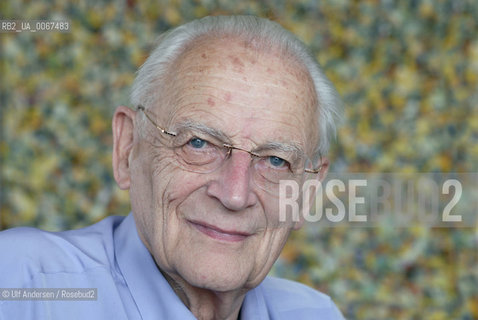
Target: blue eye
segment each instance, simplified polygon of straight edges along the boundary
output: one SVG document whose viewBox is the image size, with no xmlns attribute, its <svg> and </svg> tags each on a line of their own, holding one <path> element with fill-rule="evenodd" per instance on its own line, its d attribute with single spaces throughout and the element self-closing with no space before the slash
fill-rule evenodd
<svg viewBox="0 0 478 320">
<path fill-rule="evenodd" d="M 205 146 L 207 142 L 205 140 L 195 137 L 190 140 L 189 143 L 193 148 L 195 148 L 199 149 Z"/>
<path fill-rule="evenodd" d="M 283 167 L 286 163 L 287 162 L 283 159 L 276 156 L 270 156 L 269 159 L 270 164 L 275 167 Z"/>
</svg>

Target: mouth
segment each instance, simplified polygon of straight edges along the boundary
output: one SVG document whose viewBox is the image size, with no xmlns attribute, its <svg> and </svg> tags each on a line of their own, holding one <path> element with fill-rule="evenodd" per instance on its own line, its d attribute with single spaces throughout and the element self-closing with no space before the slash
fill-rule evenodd
<svg viewBox="0 0 478 320">
<path fill-rule="evenodd" d="M 202 233 L 214 239 L 219 240 L 231 242 L 237 242 L 242 241 L 252 235 L 249 233 L 233 230 L 225 230 L 209 224 L 203 222 L 193 221 L 188 220 L 189 223 L 195 228 Z"/>
</svg>

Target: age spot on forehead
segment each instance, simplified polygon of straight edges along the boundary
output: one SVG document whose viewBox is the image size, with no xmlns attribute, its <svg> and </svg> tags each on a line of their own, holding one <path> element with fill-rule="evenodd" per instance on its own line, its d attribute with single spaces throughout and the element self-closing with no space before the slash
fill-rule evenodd
<svg viewBox="0 0 478 320">
<path fill-rule="evenodd" d="M 215 106 L 215 102 L 214 101 L 210 96 L 207 101 L 208 105 L 212 107 Z"/>
<path fill-rule="evenodd" d="M 244 63 L 236 56 L 230 55 L 229 58 L 235 66 L 244 67 Z"/>
<path fill-rule="evenodd" d="M 245 66 L 242 60 L 238 57 L 233 55 L 229 55 L 228 57 L 232 64 L 232 70 L 235 72 L 242 74 L 244 74 L 244 70 Z"/>
</svg>

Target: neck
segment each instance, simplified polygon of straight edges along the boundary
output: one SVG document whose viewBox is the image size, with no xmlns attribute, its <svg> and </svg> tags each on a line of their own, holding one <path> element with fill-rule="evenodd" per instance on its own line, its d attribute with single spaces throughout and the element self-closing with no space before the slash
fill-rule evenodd
<svg viewBox="0 0 478 320">
<path fill-rule="evenodd" d="M 193 287 L 181 278 L 174 275 L 170 275 L 165 272 L 161 271 L 163 275 L 172 287 L 176 294 L 194 315 L 198 320 L 234 320 L 238 319 L 241 306 L 245 296 L 246 290 L 238 290 L 223 292 L 219 292 L 201 288 Z"/>
</svg>

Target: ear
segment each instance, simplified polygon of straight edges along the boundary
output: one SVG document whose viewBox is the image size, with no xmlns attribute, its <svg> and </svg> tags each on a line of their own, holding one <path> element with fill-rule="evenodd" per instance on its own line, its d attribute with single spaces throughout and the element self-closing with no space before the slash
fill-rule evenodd
<svg viewBox="0 0 478 320">
<path fill-rule="evenodd" d="M 119 106 L 116 110 L 112 120 L 113 138 L 113 165 L 114 177 L 119 187 L 123 190 L 129 189 L 130 185 L 130 169 L 129 156 L 132 150 L 133 145 L 134 121 L 136 111 L 124 106 Z"/>
<path fill-rule="evenodd" d="M 293 229 L 296 230 L 300 229 L 304 223 L 304 217 L 303 212 L 310 212 L 311 208 L 314 206 L 317 193 L 320 190 L 316 188 L 311 189 L 309 196 L 308 207 L 301 207 L 299 216 L 299 220 L 294 225 Z M 320 168 L 319 173 L 315 174 L 314 179 L 318 179 L 319 185 L 324 180 L 328 172 L 329 168 L 329 161 L 327 157 L 321 157 L 317 162 L 314 168 Z"/>
</svg>

